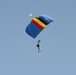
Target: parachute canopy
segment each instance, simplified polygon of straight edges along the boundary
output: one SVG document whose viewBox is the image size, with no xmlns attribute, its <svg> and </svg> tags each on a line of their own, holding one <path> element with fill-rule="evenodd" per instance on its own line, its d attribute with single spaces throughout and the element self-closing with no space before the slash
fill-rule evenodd
<svg viewBox="0 0 76 75">
<path fill-rule="evenodd" d="M 29 35 L 34 38 L 36 38 L 39 33 L 45 28 L 46 28 L 46 27 L 49 23 L 53 22 L 53 19 L 46 15 L 41 15 L 41 16 L 33 18 L 32 20 L 28 25 L 25 30 L 25 32 Z"/>
</svg>

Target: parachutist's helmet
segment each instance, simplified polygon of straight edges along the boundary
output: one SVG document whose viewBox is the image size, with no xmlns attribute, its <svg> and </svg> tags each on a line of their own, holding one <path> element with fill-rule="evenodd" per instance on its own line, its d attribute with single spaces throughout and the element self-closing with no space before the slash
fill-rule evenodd
<svg viewBox="0 0 76 75">
<path fill-rule="evenodd" d="M 41 42 L 41 40 L 38 40 L 38 42 Z"/>
</svg>

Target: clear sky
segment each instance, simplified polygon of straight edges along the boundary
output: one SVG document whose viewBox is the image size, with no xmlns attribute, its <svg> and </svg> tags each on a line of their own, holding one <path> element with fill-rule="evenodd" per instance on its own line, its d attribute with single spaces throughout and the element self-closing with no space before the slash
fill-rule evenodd
<svg viewBox="0 0 76 75">
<path fill-rule="evenodd" d="M 0 75 L 76 75 L 76 0 L 0 0 Z M 54 19 L 54 22 L 50 23 L 48 27 L 41 32 L 37 37 L 38 38 L 34 39 L 29 36 L 25 33 L 25 29 L 26 27 L 30 22 L 33 17 L 38 16 L 43 14 L 48 15 Z M 36 45 L 37 44 L 37 40 L 41 39 L 41 53 L 38 53 Z M 30 17 L 29 14 L 31 13 L 34 15 Z"/>
</svg>

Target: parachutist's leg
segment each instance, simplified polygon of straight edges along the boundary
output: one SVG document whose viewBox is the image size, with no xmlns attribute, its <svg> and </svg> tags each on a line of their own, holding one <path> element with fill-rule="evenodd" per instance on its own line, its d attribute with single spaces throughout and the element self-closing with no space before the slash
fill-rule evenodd
<svg viewBox="0 0 76 75">
<path fill-rule="evenodd" d="M 40 51 L 40 47 L 38 47 L 38 53 L 40 53 L 41 49 Z"/>
<path fill-rule="evenodd" d="M 38 53 L 40 53 L 40 50 L 38 50 Z"/>
</svg>

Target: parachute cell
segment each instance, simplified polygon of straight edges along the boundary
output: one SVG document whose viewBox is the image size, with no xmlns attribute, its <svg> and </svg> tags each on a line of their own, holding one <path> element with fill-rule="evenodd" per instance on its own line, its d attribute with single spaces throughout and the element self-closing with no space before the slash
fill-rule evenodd
<svg viewBox="0 0 76 75">
<path fill-rule="evenodd" d="M 36 38 L 39 33 L 50 23 L 53 22 L 53 18 L 52 20 L 50 17 L 45 15 L 41 15 L 41 16 L 33 18 L 32 20 L 28 25 L 25 30 L 25 32 L 29 35 L 34 38 Z"/>
</svg>

